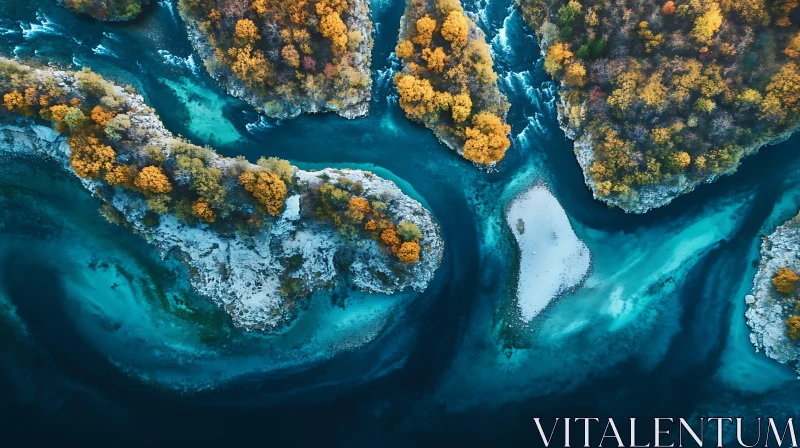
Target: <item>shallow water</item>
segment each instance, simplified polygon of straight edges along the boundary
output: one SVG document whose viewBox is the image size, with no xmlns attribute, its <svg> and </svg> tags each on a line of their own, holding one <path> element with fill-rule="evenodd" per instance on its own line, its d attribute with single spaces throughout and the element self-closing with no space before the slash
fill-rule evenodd
<svg viewBox="0 0 800 448">
<path fill-rule="evenodd" d="M 397 106 L 390 80 L 398 65 L 392 55 L 403 2 L 374 2 L 373 100 L 370 115 L 350 122 L 330 114 L 277 122 L 263 117 L 218 89 L 203 71 L 169 2 L 158 2 L 130 24 L 102 24 L 72 15 L 49 0 L 0 1 L 0 54 L 77 68 L 84 66 L 142 91 L 170 130 L 230 155 L 285 157 L 306 169 L 328 166 L 364 168 L 393 181 L 435 213 L 447 247 L 442 265 L 427 292 L 388 298 L 350 294 L 342 307 L 323 293 L 309 302 L 309 310 L 282 335 L 253 335 L 235 330 L 223 314 L 191 294 L 180 264 L 161 259 L 145 242 L 106 223 L 97 213 L 99 205 L 69 177 L 53 175 L 46 167 L 32 175 L 28 164 L 3 168 L 0 191 L 4 213 L 0 222 L 0 306 L 1 314 L 0 399 L 12 437 L 51 443 L 64 440 L 145 442 L 242 441 L 387 445 L 427 441 L 434 432 L 462 444 L 537 441 L 531 416 L 689 416 L 696 412 L 779 416 L 797 411 L 792 398 L 800 391 L 791 370 L 755 353 L 747 338 L 743 300 L 754 275 L 760 237 L 796 213 L 800 204 L 798 137 L 749 157 L 739 171 L 643 216 L 627 215 L 593 200 L 555 116 L 555 88 L 543 73 L 535 41 L 507 0 L 482 0 L 464 3 L 478 18 L 495 54 L 501 89 L 510 97 L 513 144 L 496 173 L 482 173 L 439 144 L 428 130 L 407 121 Z M 517 248 L 502 214 L 511 200 L 537 182 L 546 184 L 564 208 L 577 235 L 592 250 L 593 268 L 582 287 L 560 298 L 527 324 L 514 307 Z"/>
</svg>

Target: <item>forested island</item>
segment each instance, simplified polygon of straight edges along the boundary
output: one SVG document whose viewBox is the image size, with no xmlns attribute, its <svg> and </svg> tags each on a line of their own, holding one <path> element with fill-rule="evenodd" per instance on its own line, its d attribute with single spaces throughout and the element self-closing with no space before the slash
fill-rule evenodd
<svg viewBox="0 0 800 448">
<path fill-rule="evenodd" d="M 294 117 L 302 113 L 335 111 L 349 119 L 367 114 L 371 85 L 370 62 L 372 43 L 368 4 L 366 0 L 324 0 L 316 2 L 301 0 L 278 1 L 274 0 L 179 0 L 179 10 L 185 20 L 191 42 L 211 75 L 231 94 L 245 101 L 268 116 L 279 118 Z"/>
<path fill-rule="evenodd" d="M 419 203 L 403 194 L 394 183 L 364 171 L 327 169 L 316 173 L 299 170 L 283 159 L 262 158 L 256 165 L 245 160 L 221 157 L 210 147 L 201 147 L 172 135 L 132 87 L 122 88 L 85 69 L 79 72 L 32 68 L 7 59 L 0 59 L 0 133 L 6 144 L 0 154 L 5 163 L 12 157 L 34 157 L 55 161 L 77 176 L 86 189 L 103 201 L 102 213 L 109 221 L 133 229 L 158 248 L 163 255 L 176 253 L 192 269 L 191 285 L 230 314 L 237 325 L 250 329 L 273 329 L 292 320 L 304 298 L 317 289 L 334 287 L 339 281 L 363 291 L 389 294 L 409 288 L 424 290 L 441 260 L 443 247 L 434 218 Z"/>
<path fill-rule="evenodd" d="M 610 2 L 603 0 L 520 0 L 519 5 L 527 23 L 537 32 L 545 69 L 560 85 L 559 119 L 568 137 L 575 140 L 575 150 L 587 183 L 598 198 L 632 212 L 641 213 L 664 204 L 702 183 L 735 170 L 743 157 L 765 145 L 782 141 L 796 129 L 800 118 L 800 34 L 797 27 L 797 0 L 679 0 L 632 2 Z"/>
<path fill-rule="evenodd" d="M 122 21 L 129 20 L 139 15 L 144 7 L 150 4 L 150 0 L 63 0 L 63 4 L 72 11 L 79 14 L 86 14 L 96 19 L 106 21 Z"/>
<path fill-rule="evenodd" d="M 403 70 L 393 78 L 400 97 L 399 104 L 411 120 L 422 123 L 434 132 L 440 141 L 467 159 L 479 164 L 490 166 L 501 160 L 510 144 L 508 136 L 511 127 L 505 122 L 509 104 L 497 86 L 497 76 L 493 68 L 493 62 L 484 34 L 466 14 L 458 0 L 408 0 L 402 20 L 396 54 L 403 61 Z"/>
</svg>

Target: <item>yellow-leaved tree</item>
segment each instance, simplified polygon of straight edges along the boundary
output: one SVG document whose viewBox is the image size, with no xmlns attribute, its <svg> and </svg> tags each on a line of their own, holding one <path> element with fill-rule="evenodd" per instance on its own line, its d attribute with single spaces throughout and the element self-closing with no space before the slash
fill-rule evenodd
<svg viewBox="0 0 800 448">
<path fill-rule="evenodd" d="M 772 283 L 779 292 L 787 294 L 792 293 L 796 289 L 796 285 L 800 278 L 790 269 L 785 267 L 777 270 L 772 279 Z"/>
<path fill-rule="evenodd" d="M 169 193 L 172 189 L 171 183 L 160 167 L 152 166 L 147 166 L 140 171 L 134 180 L 134 186 L 146 195 L 153 194 L 162 194 Z"/>
<path fill-rule="evenodd" d="M 474 116 L 472 121 L 473 127 L 466 127 L 466 141 L 464 147 L 464 157 L 469 160 L 488 165 L 498 161 L 503 158 L 506 150 L 510 145 L 510 141 L 507 136 L 511 130 L 510 126 L 504 123 L 500 118 L 493 114 L 489 113 L 481 113 Z"/>
<path fill-rule="evenodd" d="M 239 178 L 239 183 L 256 198 L 258 202 L 266 208 L 268 214 L 272 216 L 278 216 L 281 212 L 284 203 L 286 198 L 287 190 L 286 184 L 277 174 L 267 171 L 260 171 L 250 170 L 241 174 Z"/>
</svg>

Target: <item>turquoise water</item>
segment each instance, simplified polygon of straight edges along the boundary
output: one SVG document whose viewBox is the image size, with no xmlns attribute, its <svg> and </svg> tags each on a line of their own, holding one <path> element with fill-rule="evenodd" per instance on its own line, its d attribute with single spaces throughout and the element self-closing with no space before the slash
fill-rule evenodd
<svg viewBox="0 0 800 448">
<path fill-rule="evenodd" d="M 747 338 L 743 300 L 755 272 L 759 239 L 800 209 L 798 137 L 748 158 L 739 172 L 642 216 L 627 215 L 593 200 L 555 115 L 556 89 L 543 73 L 536 43 L 508 0 L 466 2 L 491 41 L 502 88 L 511 101 L 512 146 L 495 173 L 481 172 L 438 143 L 427 130 L 403 118 L 390 83 L 397 61 L 391 56 L 403 7 L 402 2 L 372 2 L 376 32 L 373 59 L 373 99 L 369 116 L 351 121 L 332 115 L 305 116 L 282 122 L 267 119 L 216 88 L 191 50 L 170 2 L 156 3 L 132 23 L 108 25 L 73 16 L 49 0 L 23 3 L 0 0 L 0 54 L 77 68 L 83 66 L 141 90 L 170 130 L 230 155 L 285 157 L 307 170 L 329 166 L 367 169 L 393 181 L 435 213 L 447 246 L 443 263 L 427 292 L 393 297 L 318 294 L 292 328 L 275 336 L 235 330 L 223 314 L 192 294 L 180 263 L 161 259 L 142 239 L 107 223 L 98 213 L 99 205 L 71 178 L 23 163 L 3 167 L 0 278 L 2 402 L 20 436 L 39 424 L 52 430 L 34 432 L 45 441 L 120 437 L 132 443 L 156 439 L 185 442 L 252 441 L 257 433 L 273 442 L 400 445 L 445 433 L 455 443 L 535 441 L 530 418 L 569 415 L 634 416 L 689 416 L 696 412 L 781 415 L 795 412 L 798 387 L 791 370 L 755 353 Z M 593 252 L 593 268 L 582 288 L 564 296 L 527 325 L 518 320 L 513 301 L 516 249 L 502 212 L 515 195 L 536 183 L 545 183 L 561 202 L 577 234 Z"/>
</svg>

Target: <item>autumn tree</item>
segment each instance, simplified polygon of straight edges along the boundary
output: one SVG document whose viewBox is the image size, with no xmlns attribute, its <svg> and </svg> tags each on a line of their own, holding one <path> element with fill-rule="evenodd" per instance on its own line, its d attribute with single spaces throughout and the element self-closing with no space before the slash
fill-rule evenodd
<svg viewBox="0 0 800 448">
<path fill-rule="evenodd" d="M 290 66 L 295 68 L 299 67 L 300 63 L 300 56 L 295 47 L 291 45 L 285 45 L 282 49 L 281 54 L 284 59 Z"/>
<path fill-rule="evenodd" d="M 420 247 L 418 243 L 414 241 L 409 241 L 401 244 L 399 248 L 396 253 L 399 260 L 404 263 L 408 264 L 417 262 L 420 257 Z"/>
<path fill-rule="evenodd" d="M 790 339 L 795 340 L 800 339 L 800 315 L 791 315 L 786 321 L 787 329 L 786 334 Z"/>
<path fill-rule="evenodd" d="M 364 220 L 365 216 L 371 212 L 371 208 L 368 201 L 366 199 L 359 197 L 351 197 L 348 204 L 348 209 L 345 214 L 350 220 L 356 223 L 360 223 Z"/>
<path fill-rule="evenodd" d="M 777 270 L 772 279 L 772 283 L 779 292 L 787 294 L 791 293 L 795 290 L 797 282 L 800 278 L 790 269 L 785 267 Z"/>
<path fill-rule="evenodd" d="M 461 47 L 466 46 L 469 29 L 469 22 L 463 12 L 458 10 L 452 10 L 447 16 L 442 25 L 441 32 L 443 38 L 449 42 L 455 47 Z"/>
<path fill-rule="evenodd" d="M 116 160 L 116 152 L 109 146 L 104 144 L 94 135 L 89 135 L 75 134 L 68 139 L 68 143 L 70 150 L 70 165 L 78 176 L 84 178 L 94 178 L 111 169 Z"/>
<path fill-rule="evenodd" d="M 662 43 L 663 39 L 663 34 L 655 34 L 649 29 L 647 21 L 643 21 L 639 23 L 639 28 L 637 33 L 640 38 L 644 41 L 645 45 L 645 52 L 650 53 Z"/>
<path fill-rule="evenodd" d="M 554 77 L 562 70 L 566 61 L 573 57 L 573 53 L 569 49 L 569 45 L 559 42 L 548 47 L 544 63 L 544 67 L 547 73 Z"/>
<path fill-rule="evenodd" d="M 786 48 L 785 47 L 784 53 L 791 58 L 800 58 L 800 31 L 791 37 Z"/>
<path fill-rule="evenodd" d="M 682 169 L 688 167 L 691 162 L 691 156 L 687 152 L 683 151 L 678 151 L 673 157 L 677 165 Z"/>
<path fill-rule="evenodd" d="M 416 28 L 417 34 L 414 38 L 413 41 L 423 47 L 428 47 L 430 44 L 437 25 L 436 21 L 428 15 L 426 15 L 416 21 Z"/>
<path fill-rule="evenodd" d="M 228 50 L 228 55 L 232 61 L 231 70 L 247 85 L 253 87 L 261 86 L 272 73 L 272 68 L 266 60 L 262 51 L 253 49 L 251 45 L 247 45 L 242 48 L 232 48 Z"/>
<path fill-rule="evenodd" d="M 320 31 L 323 36 L 331 41 L 332 48 L 336 51 L 343 51 L 346 47 L 348 38 L 346 33 L 347 29 L 338 13 L 330 13 L 322 18 L 320 25 Z"/>
<path fill-rule="evenodd" d="M 566 67 L 564 75 L 564 82 L 567 86 L 574 87 L 583 87 L 586 83 L 586 70 L 584 66 L 579 62 L 573 62 Z"/>
<path fill-rule="evenodd" d="M 169 180 L 160 167 L 152 166 L 147 166 L 140 171 L 134 180 L 134 186 L 146 195 L 155 194 L 164 194 L 172 191 L 172 186 Z"/>
<path fill-rule="evenodd" d="M 108 122 L 115 116 L 115 112 L 106 110 L 100 105 L 96 105 L 91 111 L 91 118 L 100 128 L 105 127 Z"/>
<path fill-rule="evenodd" d="M 134 167 L 126 165 L 117 165 L 107 172 L 105 176 L 105 179 L 110 185 L 115 186 L 123 185 L 129 188 L 133 187 L 133 181 L 137 173 Z"/>
<path fill-rule="evenodd" d="M 243 47 L 254 44 L 256 40 L 260 39 L 260 37 L 258 29 L 253 21 L 249 19 L 241 19 L 236 22 L 234 36 L 236 45 L 239 47 Z"/>
<path fill-rule="evenodd" d="M 782 66 L 781 70 L 774 76 L 766 88 L 767 95 L 762 103 L 761 110 L 763 117 L 772 118 L 780 122 L 785 119 L 786 114 L 797 114 L 800 110 L 800 72 L 798 72 L 798 66 L 793 62 L 788 62 Z"/>
<path fill-rule="evenodd" d="M 385 245 L 389 246 L 394 253 L 400 247 L 401 241 L 394 228 L 390 227 L 382 231 L 381 236 L 381 240 Z"/>
<path fill-rule="evenodd" d="M 467 139 L 464 148 L 464 157 L 470 160 L 487 165 L 489 165 L 500 160 L 504 155 L 506 150 L 510 145 L 510 141 L 507 136 L 510 132 L 510 126 L 506 124 L 497 116 L 489 113 L 481 113 L 474 116 L 472 121 L 473 127 L 467 127 L 465 131 Z"/>
<path fill-rule="evenodd" d="M 26 107 L 23 95 L 16 90 L 11 92 L 4 95 L 4 106 L 10 111 L 17 110 L 21 110 Z"/>
<path fill-rule="evenodd" d="M 437 111 L 436 94 L 431 85 L 427 79 L 420 79 L 414 76 L 406 75 L 399 73 L 395 76 L 395 81 L 400 97 L 399 104 L 407 114 L 413 118 L 421 120 L 427 114 Z"/>
<path fill-rule="evenodd" d="M 691 36 L 700 44 L 707 45 L 713 36 L 719 29 L 722 24 L 722 14 L 719 5 L 715 1 L 706 2 L 707 7 L 706 11 L 699 16 L 694 22 L 694 26 L 691 32 Z"/>
<path fill-rule="evenodd" d="M 441 73 L 444 69 L 449 57 L 442 49 L 441 47 L 437 47 L 433 52 L 430 48 L 423 49 L 422 53 L 422 57 L 427 63 L 428 69 L 436 73 Z"/>
<path fill-rule="evenodd" d="M 261 170 L 257 171 L 253 170 L 249 170 L 240 175 L 238 181 L 258 202 L 266 208 L 268 214 L 272 216 L 276 216 L 280 215 L 287 193 L 287 188 L 285 183 L 277 174 L 270 172 Z"/>
<path fill-rule="evenodd" d="M 192 207 L 193 212 L 196 217 L 204 222 L 211 223 L 215 222 L 216 218 L 216 214 L 207 201 L 201 198 L 193 202 Z"/>
<path fill-rule="evenodd" d="M 395 52 L 398 58 L 403 59 L 410 59 L 414 57 L 414 48 L 413 43 L 407 40 L 400 40 L 397 45 Z"/>
<path fill-rule="evenodd" d="M 463 92 L 453 96 L 453 103 L 451 107 L 451 111 L 452 117 L 455 122 L 464 122 L 468 118 L 471 113 L 472 103 L 469 93 Z"/>
</svg>

